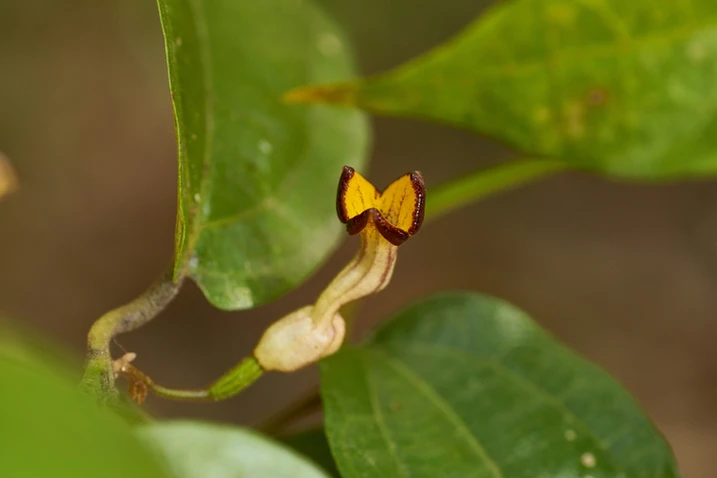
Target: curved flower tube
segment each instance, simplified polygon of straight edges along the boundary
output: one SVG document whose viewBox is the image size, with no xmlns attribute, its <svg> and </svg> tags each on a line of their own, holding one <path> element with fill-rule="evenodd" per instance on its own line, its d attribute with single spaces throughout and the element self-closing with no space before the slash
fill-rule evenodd
<svg viewBox="0 0 717 478">
<path fill-rule="evenodd" d="M 254 356 L 263 369 L 290 372 L 298 369 L 336 352 L 343 341 L 345 333 L 345 323 L 338 310 L 346 304 L 384 289 L 391 279 L 397 256 L 397 247 L 419 230 L 423 220 L 425 207 L 425 188 L 423 180 L 419 172 L 408 173 L 395 181 L 381 192 L 352 168 L 345 166 L 339 182 L 337 197 L 337 214 L 351 235 L 361 234 L 361 246 L 355 257 L 335 278 L 319 297 L 313 306 L 307 306 L 292 313 L 279 320 L 266 330 L 254 352 Z"/>
</svg>

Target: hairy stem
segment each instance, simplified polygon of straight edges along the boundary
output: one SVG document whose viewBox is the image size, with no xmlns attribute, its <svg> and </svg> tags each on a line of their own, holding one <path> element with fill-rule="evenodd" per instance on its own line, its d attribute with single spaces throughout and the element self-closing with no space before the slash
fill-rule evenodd
<svg viewBox="0 0 717 478">
<path fill-rule="evenodd" d="M 253 383 L 264 373 L 256 358 L 250 357 L 244 359 L 208 387 L 200 389 L 179 389 L 166 387 L 158 384 L 130 363 L 135 358 L 135 354 L 128 354 L 114 362 L 114 371 L 128 380 L 130 384 L 130 397 L 140 405 L 146 397 L 148 390 L 161 397 L 177 400 L 198 402 L 223 400 L 232 397 Z"/>
<path fill-rule="evenodd" d="M 177 294 L 181 286 L 181 279 L 174 283 L 172 277 L 172 271 L 171 266 L 148 290 L 129 303 L 108 312 L 98 319 L 92 326 L 88 335 L 88 351 L 85 372 L 82 382 L 82 386 L 104 400 L 118 396 L 114 384 L 114 374 L 110 348 L 111 340 L 120 334 L 132 331 L 146 324 L 162 311 Z"/>
</svg>

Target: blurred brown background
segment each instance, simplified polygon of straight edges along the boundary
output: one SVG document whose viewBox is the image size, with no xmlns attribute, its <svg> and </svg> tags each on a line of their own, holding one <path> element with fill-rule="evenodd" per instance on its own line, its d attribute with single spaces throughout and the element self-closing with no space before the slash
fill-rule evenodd
<svg viewBox="0 0 717 478">
<path fill-rule="evenodd" d="M 176 192 L 175 146 L 162 43 L 155 5 L 152 0 L 36 0 L 32 1 L 0 0 L 0 148 L 15 162 L 23 188 L 0 205 L 0 312 L 56 337 L 81 355 L 87 329 L 96 317 L 138 295 L 166 266 L 172 255 Z M 579 174 L 564 175 L 497 196 L 445 218 L 422 231 L 421 238 L 404 246 L 390 290 L 367 301 L 359 313 L 363 328 L 410 301 L 443 288 L 473 289 L 504 298 L 523 308 L 566 343 L 613 373 L 640 401 L 672 443 L 686 478 L 714 477 L 714 454 L 717 450 L 717 214 L 717 181 L 658 185 L 627 184 Z M 293 308 L 310 302 L 353 252 L 357 243 L 349 240 L 307 284 L 275 303 L 251 311 L 224 313 L 210 307 L 192 283 L 188 283 L 177 300 L 152 324 L 118 340 L 122 346 L 139 354 L 138 365 L 167 385 L 192 387 L 206 384 L 251 350 L 265 325 Z M 362 72 L 369 73 L 389 68 L 450 37 L 484 9 L 487 2 L 410 0 L 345 2 L 322 2 L 353 35 Z M 422 169 L 429 187 L 463 172 L 499 162 L 510 153 L 490 140 L 436 125 L 393 119 L 376 119 L 371 178 L 381 185 L 410 169 Z M 292 375 L 270 375 L 235 399 L 220 404 L 184 404 L 150 399 L 149 405 L 158 415 L 208 418 L 254 426 L 316 385 L 315 369 Z"/>
</svg>

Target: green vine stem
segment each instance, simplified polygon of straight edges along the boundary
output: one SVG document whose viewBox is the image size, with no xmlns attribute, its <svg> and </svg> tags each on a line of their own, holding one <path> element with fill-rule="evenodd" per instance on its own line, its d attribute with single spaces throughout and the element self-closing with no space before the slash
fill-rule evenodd
<svg viewBox="0 0 717 478">
<path fill-rule="evenodd" d="M 176 400 L 197 402 L 222 400 L 232 397 L 255 382 L 263 374 L 263 370 L 254 357 L 245 358 L 209 386 L 201 389 L 179 389 L 166 387 L 156 383 L 149 377 L 131 364 L 136 357 L 135 353 L 128 353 L 113 363 L 113 368 L 115 373 L 124 377 L 129 381 L 129 392 L 130 398 L 139 404 L 143 403 L 149 390 L 158 396 Z"/>
<path fill-rule="evenodd" d="M 119 394 L 114 384 L 115 376 L 110 349 L 110 345 L 113 338 L 120 334 L 132 331 L 146 324 L 161 312 L 172 300 L 177 294 L 181 286 L 182 280 L 174 281 L 171 266 L 149 289 L 129 303 L 108 312 L 98 319 L 91 328 L 88 335 L 88 348 L 85 372 L 82 382 L 83 387 L 104 401 L 116 398 Z"/>
<path fill-rule="evenodd" d="M 474 172 L 431 188 L 430 193 L 431 197 L 426 206 L 426 222 L 430 222 L 448 213 L 484 198 L 492 194 L 499 192 L 554 175 L 567 169 L 565 164 L 556 160 L 527 158 L 513 161 L 486 169 L 478 170 Z"/>
</svg>

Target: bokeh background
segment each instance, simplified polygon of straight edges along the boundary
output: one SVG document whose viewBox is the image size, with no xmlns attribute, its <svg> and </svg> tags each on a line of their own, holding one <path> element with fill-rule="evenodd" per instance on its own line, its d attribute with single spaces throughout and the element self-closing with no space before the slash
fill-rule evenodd
<svg viewBox="0 0 717 478">
<path fill-rule="evenodd" d="M 13 159 L 23 187 L 0 205 L 0 313 L 54 337 L 81 356 L 88 327 L 100 314 L 137 296 L 168 264 L 172 255 L 176 194 L 176 153 L 161 34 L 155 4 L 150 0 L 0 0 L 0 149 Z M 518 305 L 568 345 L 610 371 L 632 392 L 672 443 L 686 478 L 713 477 L 717 442 L 717 180 L 653 185 L 623 183 L 581 174 L 563 175 L 501 194 L 440 219 L 403 247 L 390 289 L 366 301 L 359 312 L 359 329 L 364 329 L 409 302 L 441 289 L 470 289 L 502 297 Z M 118 339 L 120 347 L 139 353 L 138 365 L 165 385 L 193 387 L 207 384 L 252 349 L 266 325 L 295 307 L 309 303 L 357 249 L 355 240 L 348 240 L 306 284 L 272 304 L 249 311 L 229 313 L 213 309 L 190 282 L 172 305 L 147 327 Z M 487 1 L 369 0 L 346 2 L 323 0 L 323 6 L 343 24 L 355 43 L 360 70 L 365 74 L 385 70 L 449 38 L 487 7 Z M 415 121 L 375 118 L 370 177 L 382 185 L 408 170 L 422 169 L 429 188 L 461 173 L 501 162 L 512 153 L 493 141 L 460 131 Z M 157 416 L 196 417 L 254 426 L 316 387 L 316 369 L 291 375 L 270 374 L 237 398 L 218 404 L 185 404 L 151 399 L 147 405 Z"/>
</svg>

